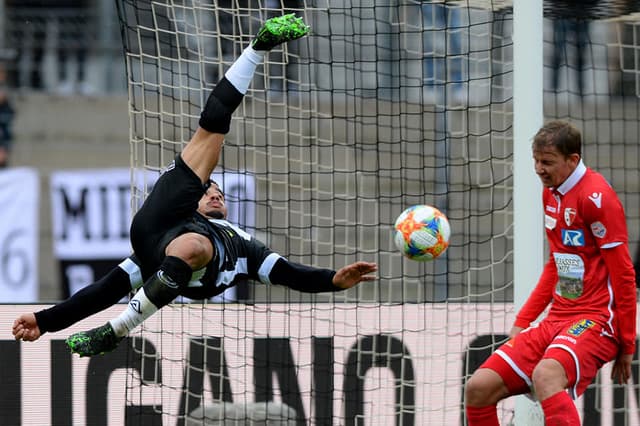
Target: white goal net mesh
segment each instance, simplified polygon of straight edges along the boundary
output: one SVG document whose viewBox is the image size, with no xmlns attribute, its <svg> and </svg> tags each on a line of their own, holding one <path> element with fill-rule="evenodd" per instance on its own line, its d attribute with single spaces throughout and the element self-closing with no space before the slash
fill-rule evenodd
<svg viewBox="0 0 640 426">
<path fill-rule="evenodd" d="M 132 164 L 135 180 L 134 203 L 139 203 L 154 180 L 190 138 L 210 90 L 268 17 L 296 11 L 313 28 L 310 36 L 271 51 L 234 116 L 217 175 L 230 204 L 230 219 L 290 260 L 321 267 L 338 268 L 357 259 L 378 262 L 378 280 L 344 292 L 312 295 L 250 282 L 214 301 L 175 303 L 150 319 L 132 342 L 129 366 L 133 368 L 127 391 L 127 424 L 219 425 L 225 424 L 448 425 L 464 423 L 462 391 L 466 378 L 505 337 L 513 321 L 512 171 L 512 2 L 470 1 L 307 0 L 137 1 L 119 0 L 129 88 Z M 393 245 L 390 229 L 399 212 L 414 204 L 433 204 L 448 216 L 453 231 L 448 252 L 434 262 L 416 263 L 403 258 Z M 505 424 L 513 420 L 512 400 L 499 406 L 499 415 Z"/>
</svg>

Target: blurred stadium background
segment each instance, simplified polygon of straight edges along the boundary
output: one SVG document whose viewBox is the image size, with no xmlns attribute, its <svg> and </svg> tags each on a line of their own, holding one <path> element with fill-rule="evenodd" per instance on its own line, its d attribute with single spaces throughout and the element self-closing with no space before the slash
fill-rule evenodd
<svg viewBox="0 0 640 426">
<path fill-rule="evenodd" d="M 283 201 L 260 216 L 254 227 L 273 247 L 297 260 L 333 266 L 357 256 L 376 258 L 388 272 L 376 290 L 346 296 L 344 302 L 463 302 L 508 303 L 513 301 L 511 210 L 512 3 L 508 1 L 351 1 L 229 1 L 213 2 L 226 11 L 218 16 L 229 18 L 233 10 L 306 10 L 317 35 L 312 44 L 301 44 L 301 52 L 288 52 L 294 63 L 272 56 L 272 64 L 254 83 L 251 102 L 244 104 L 235 122 L 235 139 L 247 138 L 256 148 L 253 163 L 259 194 L 270 194 L 258 202 L 258 210 L 273 200 Z M 185 136 L 175 122 L 155 124 L 130 117 L 129 110 L 144 113 L 155 109 L 143 89 L 129 97 L 122 41 L 115 2 L 110 0 L 60 1 L 28 1 L 0 0 L 0 84 L 16 110 L 10 168 L 36 168 L 40 187 L 37 301 L 43 303 L 59 300 L 69 293 L 69 277 L 56 254 L 50 190 L 53 175 L 60 171 L 133 167 L 154 171 L 163 166 Z M 636 1 L 578 1 L 579 7 L 557 7 L 565 2 L 549 1 L 545 2 L 544 37 L 544 117 L 570 119 L 585 133 L 585 162 L 605 175 L 617 190 L 627 211 L 631 252 L 635 255 L 640 237 L 639 109 L 640 89 L 640 12 Z M 446 205 L 453 224 L 454 246 L 447 261 L 422 268 L 400 262 L 387 241 L 368 241 L 367 227 L 376 225 L 365 215 L 379 197 L 383 202 L 376 208 L 380 223 L 392 222 L 396 206 L 428 198 L 433 205 Z M 244 32 L 259 21 L 249 13 L 243 20 L 211 29 L 231 36 L 210 54 L 218 60 L 194 88 L 208 87 L 249 39 Z M 241 295 L 254 303 L 306 301 L 305 297 L 284 292 L 257 291 Z M 317 142 L 313 151 L 338 171 L 333 177 L 343 177 L 327 184 L 321 162 L 315 175 L 303 168 L 317 159 L 307 157 L 305 144 Z M 233 170 L 248 166 L 245 154 L 233 140 L 225 149 L 225 167 Z M 140 134 L 162 133 L 166 124 L 176 133 L 157 149 L 137 142 Z M 346 198 L 336 197 L 329 211 L 317 210 L 316 196 L 305 191 L 312 184 L 321 200 L 336 190 Z M 373 188 L 360 180 L 350 181 L 349 170 L 352 161 L 363 175 L 377 178 Z M 267 170 L 267 159 L 291 172 L 282 190 L 277 172 Z M 624 401 L 612 424 L 635 424 Z M 187 119 L 196 115 L 200 99 L 187 96 Z M 322 117 L 311 131 L 304 122 L 319 111 Z M 181 93 L 162 92 L 154 101 L 162 104 L 162 95 L 183 100 Z M 155 79 L 143 73 L 130 78 L 156 84 Z M 190 20 L 183 19 L 185 40 L 188 45 Z M 362 201 L 352 201 L 350 190 L 363 192 Z M 332 226 L 331 237 L 325 240 L 322 228 Z M 327 219 L 341 211 L 337 226 Z M 496 341 L 477 342 L 483 351 Z M 187 82 L 182 87 L 191 88 L 191 71 L 186 71 Z M 358 139 L 355 154 L 351 151 L 350 138 Z M 585 424 L 602 424 L 594 414 Z M 382 240 L 386 234 L 376 227 L 375 238 Z M 447 333 L 447 323 L 431 331 Z M 328 89 L 330 100 L 314 88 Z M 457 396 L 448 410 L 460 408 Z M 167 52 L 177 50 L 167 38 Z M 123 10 L 138 3 L 123 1 Z M 575 29 L 576 18 L 587 26 Z M 313 314 L 324 319 L 321 306 Z M 203 2 L 181 1 L 189 7 Z M 428 363 L 438 350 L 422 359 Z M 94 265 L 94 275 L 105 265 Z M 434 145 L 421 146 L 423 138 Z M 472 313 L 465 321 L 477 320 Z"/>
<path fill-rule="evenodd" d="M 129 126 L 126 79 L 120 32 L 115 4 L 111 0 L 75 1 L 0 1 L 0 86 L 8 95 L 15 108 L 14 137 L 10 166 L 36 167 L 40 173 L 43 195 L 48 191 L 50 171 L 61 169 L 127 167 L 130 163 Z M 640 223 L 637 177 L 637 109 L 640 73 L 638 66 L 640 28 L 635 15 L 615 12 L 634 12 L 635 2 L 603 2 L 591 11 L 586 7 L 587 18 L 615 18 L 589 20 L 588 45 L 584 48 L 583 97 L 579 97 L 576 67 L 577 40 L 569 34 L 564 50 L 570 63 L 561 58 L 558 74 L 558 88 L 554 87 L 554 12 L 551 3 L 545 4 L 545 118 L 569 118 L 579 123 L 586 136 L 586 162 L 605 174 L 621 193 L 628 214 L 632 253 L 636 252 Z M 44 196 L 40 201 L 39 301 L 59 300 L 62 294 L 57 262 L 53 257 L 49 197 Z M 446 24 L 424 13 L 425 24 L 440 31 Z M 478 105 L 488 102 L 483 93 L 474 93 L 472 88 L 470 94 Z M 431 46 L 441 58 L 446 54 L 444 46 Z M 458 10 L 455 24 L 458 32 L 464 23 Z M 450 59 L 447 68 L 455 70 L 457 58 Z M 494 49 L 501 54 L 508 54 L 510 49 Z M 489 2 L 502 6 L 511 2 Z M 508 63 L 509 58 L 501 58 L 499 63 Z M 434 38 L 434 44 L 447 42 Z M 375 81 L 368 81 L 370 87 L 375 87 Z M 376 79 L 371 72 L 367 78 Z M 502 77 L 498 70 L 495 79 Z M 337 85 L 349 83 L 336 81 Z"/>
</svg>

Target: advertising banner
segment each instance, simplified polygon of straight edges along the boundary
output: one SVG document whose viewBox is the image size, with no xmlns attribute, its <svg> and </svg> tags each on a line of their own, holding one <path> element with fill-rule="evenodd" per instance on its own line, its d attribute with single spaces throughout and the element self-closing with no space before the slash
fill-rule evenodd
<svg viewBox="0 0 640 426">
<path fill-rule="evenodd" d="M 37 171 L 27 168 L 8 168 L 0 171 L 0 302 L 7 303 L 32 303 L 38 301 L 38 283 L 39 213 L 40 186 Z"/>
<path fill-rule="evenodd" d="M 132 216 L 131 199 L 132 172 L 127 168 L 109 169 L 65 170 L 56 171 L 51 174 L 50 183 L 54 247 L 54 254 L 60 263 L 61 280 L 65 298 L 91 283 L 114 267 L 123 259 L 131 254 L 129 231 Z M 228 219 L 251 232 L 255 222 L 253 205 L 248 200 L 254 200 L 254 181 L 252 176 L 239 173 L 226 173 L 211 176 L 224 187 L 229 214 Z M 136 181 L 151 187 L 158 174 L 149 173 L 142 176 L 137 176 Z M 231 288 L 225 294 L 226 300 L 235 300 L 235 289 Z"/>
<path fill-rule="evenodd" d="M 91 426 L 203 424 L 201 420 L 183 424 L 200 408 L 224 404 L 250 408 L 256 402 L 273 401 L 287 406 L 295 416 L 295 424 L 385 425 L 463 425 L 463 389 L 465 380 L 505 338 L 513 318 L 512 304 L 423 304 L 381 305 L 363 304 L 258 304 L 254 305 L 210 304 L 204 308 L 180 304 L 166 307 L 145 322 L 143 330 L 138 329 L 113 352 L 86 359 L 70 354 L 63 340 L 71 333 L 103 324 L 123 309 L 118 305 L 58 333 L 46 333 L 38 342 L 17 342 L 8 334 L 0 343 L 0 424 L 13 426 L 70 424 Z M 616 386 L 611 383 L 609 363 L 577 403 L 585 426 L 637 425 L 638 388 L 634 386 Z M 37 310 L 43 306 L 0 306 L 0 324 L 10 324 L 19 313 Z M 513 398 L 498 405 L 501 419 L 513 419 Z M 638 383 L 637 364 L 633 369 L 633 383 Z"/>
</svg>

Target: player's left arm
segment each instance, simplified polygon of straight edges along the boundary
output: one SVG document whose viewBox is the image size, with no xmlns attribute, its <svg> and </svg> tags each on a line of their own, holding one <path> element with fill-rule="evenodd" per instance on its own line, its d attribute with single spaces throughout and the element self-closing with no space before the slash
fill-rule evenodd
<svg viewBox="0 0 640 426">
<path fill-rule="evenodd" d="M 628 235 L 625 212 L 620 201 L 612 188 L 598 188 L 593 194 L 600 193 L 601 200 L 600 204 L 586 200 L 583 206 L 584 218 L 590 229 L 607 269 L 613 292 L 614 300 L 622 351 L 627 354 L 633 354 L 635 350 L 636 324 L 636 312 L 637 304 L 636 295 L 635 272 L 628 246 Z"/>
<path fill-rule="evenodd" d="M 637 306 L 635 272 L 628 246 L 628 234 L 625 215 L 623 207 L 614 191 L 607 188 L 602 191 L 602 202 L 601 207 L 591 201 L 584 204 L 585 216 L 607 269 L 613 293 L 618 337 L 620 341 L 620 351 L 613 370 L 612 375 L 623 383 L 627 381 L 631 372 L 631 360 L 635 352 L 636 338 L 636 312 Z"/>
<path fill-rule="evenodd" d="M 347 265 L 335 271 L 330 269 L 318 268 L 289 261 L 281 256 L 275 263 L 268 277 L 272 283 L 286 286 L 299 291 L 308 293 L 331 292 L 348 289 L 364 281 L 371 281 L 377 279 L 373 274 L 377 269 L 377 265 L 373 263 L 361 261 Z"/>
<path fill-rule="evenodd" d="M 243 249 L 247 258 L 249 277 L 268 285 L 273 284 L 285 286 L 303 292 L 309 293 L 332 292 L 348 289 L 362 282 L 375 280 L 376 278 L 373 274 L 378 270 L 375 263 L 359 261 L 345 266 L 337 270 L 316 267 L 290 261 L 267 247 L 261 242 L 253 237 L 245 244 Z"/>
<path fill-rule="evenodd" d="M 629 354 L 634 354 L 635 350 L 636 324 L 636 307 L 637 309 L 635 278 L 635 273 L 629 252 L 627 242 L 607 248 L 602 248 L 601 253 L 608 270 L 614 295 L 616 316 L 618 320 L 618 324 L 623 352 Z"/>
<path fill-rule="evenodd" d="M 620 350 L 613 367 L 611 377 L 621 383 L 626 383 L 631 375 L 631 363 L 635 352 L 636 330 L 636 307 L 637 309 L 635 278 L 635 271 L 629 254 L 628 245 L 624 243 L 610 248 L 602 248 L 602 255 L 608 270 L 614 295 L 617 324 L 617 331 L 620 342 Z"/>
</svg>

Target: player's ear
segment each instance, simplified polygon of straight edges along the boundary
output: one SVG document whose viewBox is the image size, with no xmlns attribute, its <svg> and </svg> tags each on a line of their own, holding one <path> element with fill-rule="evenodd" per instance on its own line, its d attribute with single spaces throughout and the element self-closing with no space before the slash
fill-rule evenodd
<svg viewBox="0 0 640 426">
<path fill-rule="evenodd" d="M 581 159 L 581 158 L 580 154 L 576 153 L 571 153 L 573 154 L 569 154 L 568 158 L 571 163 L 575 166 L 577 166 L 579 163 Z"/>
</svg>

